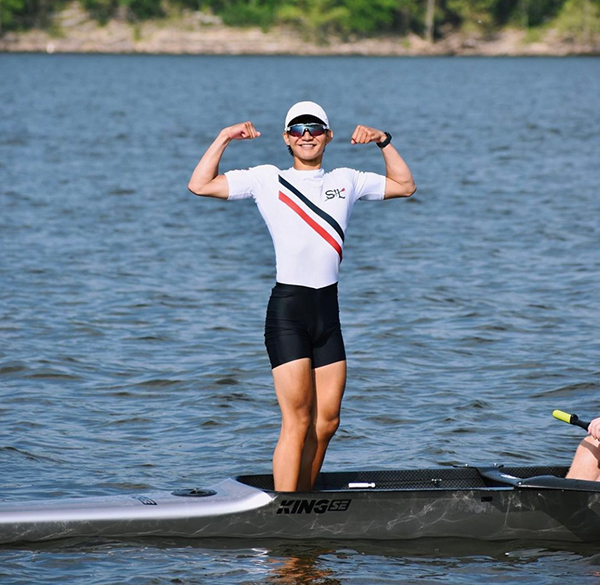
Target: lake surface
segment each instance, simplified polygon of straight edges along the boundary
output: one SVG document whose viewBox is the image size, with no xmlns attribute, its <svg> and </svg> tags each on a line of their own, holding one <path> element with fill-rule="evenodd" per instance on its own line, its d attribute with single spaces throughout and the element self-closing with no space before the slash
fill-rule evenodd
<svg viewBox="0 0 600 585">
<path fill-rule="evenodd" d="M 2 498 L 14 500 L 205 486 L 241 472 L 268 472 L 280 422 L 263 341 L 264 311 L 275 273 L 269 235 L 253 203 L 198 199 L 187 192 L 187 181 L 201 154 L 223 126 L 251 119 L 262 133 L 260 140 L 229 145 L 221 170 L 270 163 L 286 168 L 291 162 L 280 136 L 286 109 L 297 100 L 314 99 L 326 108 L 336 136 L 326 152 L 325 168 L 344 166 L 383 172 L 381 155 L 375 146 L 351 146 L 348 139 L 357 122 L 388 130 L 413 171 L 419 190 L 411 200 L 357 203 L 350 226 L 340 280 L 342 322 L 349 358 L 349 377 L 341 429 L 329 449 L 325 469 L 406 468 L 460 464 L 568 464 L 583 432 L 553 420 L 555 407 L 590 418 L 600 414 L 600 59 L 352 58 L 0 55 L 0 457 Z M 212 543 L 162 540 L 135 542 L 68 542 L 0 549 L 1 583 L 385 584 L 390 583 L 598 583 L 600 551 L 594 546 L 513 542 L 492 544 L 431 541 L 400 543 Z"/>
</svg>

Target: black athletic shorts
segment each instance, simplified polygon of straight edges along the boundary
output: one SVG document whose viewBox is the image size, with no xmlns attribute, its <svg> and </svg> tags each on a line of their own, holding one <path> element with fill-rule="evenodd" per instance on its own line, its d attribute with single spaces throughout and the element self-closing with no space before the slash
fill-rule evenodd
<svg viewBox="0 0 600 585">
<path fill-rule="evenodd" d="M 273 289 L 268 305 L 265 326 L 265 343 L 272 368 L 300 358 L 310 358 L 314 369 L 346 359 L 339 317 L 339 310 L 337 290 L 337 284 L 318 289 L 301 286 L 277 283 Z"/>
</svg>

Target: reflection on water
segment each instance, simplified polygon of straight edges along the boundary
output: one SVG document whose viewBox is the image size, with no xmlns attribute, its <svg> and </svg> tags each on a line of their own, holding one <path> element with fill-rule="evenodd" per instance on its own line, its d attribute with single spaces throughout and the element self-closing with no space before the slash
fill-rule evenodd
<svg viewBox="0 0 600 585">
<path fill-rule="evenodd" d="M 286 552 L 285 549 L 278 553 L 277 558 L 273 559 L 272 566 L 263 582 L 275 585 L 307 585 L 315 583 L 326 585 L 341 585 L 341 581 L 336 577 L 337 571 L 331 568 L 327 568 L 320 558 L 326 555 L 333 553 L 340 559 L 340 553 L 330 549 L 318 550 L 313 550 L 299 551 L 290 550 Z"/>
<path fill-rule="evenodd" d="M 300 543 L 273 541 L 252 542 L 226 539 L 207 541 L 141 539 L 129 542 L 79 542 L 75 540 L 59 543 L 39 544 L 13 551 L 3 548 L 3 558 L 16 566 L 35 557 L 40 559 L 39 571 L 48 570 L 50 559 L 62 558 L 81 567 L 88 559 L 92 566 L 104 562 L 108 553 L 115 563 L 130 561 L 130 568 L 145 562 L 144 574 L 159 579 L 170 579 L 181 571 L 182 564 L 189 565 L 197 582 L 220 582 L 256 585 L 263 583 L 286 585 L 353 583 L 427 583 L 441 580 L 459 583 L 471 583 L 490 578 L 494 583 L 501 577 L 516 582 L 554 583 L 574 575 L 584 583 L 593 583 L 599 572 L 600 557 L 595 544 L 546 543 L 541 547 L 523 541 L 488 542 L 453 539 L 424 539 L 416 541 L 379 542 L 360 541 L 346 542 L 341 541 Z"/>
</svg>

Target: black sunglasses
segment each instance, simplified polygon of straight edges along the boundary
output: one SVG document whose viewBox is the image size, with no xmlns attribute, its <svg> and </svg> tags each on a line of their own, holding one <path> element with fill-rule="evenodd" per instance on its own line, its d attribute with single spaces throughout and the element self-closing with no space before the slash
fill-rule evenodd
<svg viewBox="0 0 600 585">
<path fill-rule="evenodd" d="M 301 138 L 307 130 L 312 137 L 322 136 L 328 129 L 328 126 L 324 124 L 314 123 L 301 123 L 297 124 L 294 124 L 286 128 L 286 132 L 290 135 L 297 138 Z"/>
</svg>

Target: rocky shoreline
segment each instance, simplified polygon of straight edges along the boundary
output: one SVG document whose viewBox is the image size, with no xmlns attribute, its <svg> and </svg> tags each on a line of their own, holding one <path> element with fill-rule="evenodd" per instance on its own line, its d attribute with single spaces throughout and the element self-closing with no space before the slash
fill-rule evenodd
<svg viewBox="0 0 600 585">
<path fill-rule="evenodd" d="M 0 52 L 87 53 L 240 55 L 353 55 L 376 56 L 442 56 L 446 55 L 529 56 L 600 55 L 600 38 L 583 43 L 561 38 L 557 31 L 549 30 L 531 42 L 524 30 L 507 30 L 487 36 L 476 34 L 454 33 L 432 44 L 415 35 L 403 37 L 382 37 L 366 39 L 332 40 L 325 44 L 304 39 L 297 31 L 279 27 L 266 32 L 258 28 L 233 28 L 222 25 L 218 19 L 201 13 L 192 13 L 175 18 L 132 24 L 123 20 L 112 20 L 105 26 L 101 26 L 84 12 L 76 2 L 68 6 L 55 17 L 54 25 L 47 31 L 38 29 L 17 33 L 12 32 L 0 36 Z"/>
</svg>

